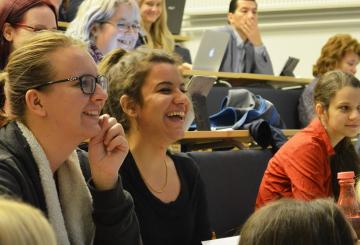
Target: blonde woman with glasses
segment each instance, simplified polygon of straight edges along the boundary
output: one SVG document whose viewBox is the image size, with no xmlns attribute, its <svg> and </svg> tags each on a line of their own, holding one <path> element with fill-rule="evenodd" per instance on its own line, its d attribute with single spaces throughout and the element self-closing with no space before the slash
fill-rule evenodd
<svg viewBox="0 0 360 245">
<path fill-rule="evenodd" d="M 123 244 L 133 245 L 139 243 L 139 230 L 131 196 L 123 190 L 121 180 L 118 174 L 119 169 L 128 152 L 128 145 L 121 125 L 113 117 L 100 114 L 107 98 L 107 78 L 98 74 L 95 62 L 88 53 L 86 45 L 81 41 L 59 33 L 45 31 L 24 42 L 20 48 L 13 52 L 5 69 L 5 88 L 11 115 L 0 129 L 0 194 L 13 196 L 41 210 L 48 218 L 54 229 L 58 245 Z M 78 144 L 89 138 L 88 154 L 77 149 Z"/>
</svg>

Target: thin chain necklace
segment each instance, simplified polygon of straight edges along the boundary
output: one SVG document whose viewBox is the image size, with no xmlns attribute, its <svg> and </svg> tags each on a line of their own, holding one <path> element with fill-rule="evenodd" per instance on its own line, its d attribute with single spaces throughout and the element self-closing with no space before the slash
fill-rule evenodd
<svg viewBox="0 0 360 245">
<path fill-rule="evenodd" d="M 142 171 L 139 171 L 142 178 L 147 187 L 149 187 L 149 189 L 153 192 L 160 194 L 163 193 L 167 185 L 168 181 L 168 169 L 166 159 L 164 159 L 165 171 L 165 180 L 163 186 L 159 189 L 161 190 L 157 190 L 150 185 L 150 184 L 146 179 L 141 172 Z"/>
</svg>

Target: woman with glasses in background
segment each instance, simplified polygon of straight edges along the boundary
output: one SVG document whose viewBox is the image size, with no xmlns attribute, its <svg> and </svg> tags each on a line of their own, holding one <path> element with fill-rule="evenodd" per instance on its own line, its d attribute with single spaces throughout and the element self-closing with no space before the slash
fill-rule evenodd
<svg viewBox="0 0 360 245">
<path fill-rule="evenodd" d="M 0 195 L 7 195 L 23 201 L 41 210 L 45 214 L 54 229 L 58 245 L 80 244 L 84 245 L 97 244 L 139 244 L 139 230 L 132 200 L 129 194 L 123 190 L 118 171 L 128 152 L 128 146 L 122 126 L 112 117 L 100 114 L 107 97 L 107 78 L 98 74 L 96 64 L 88 53 L 86 44 L 78 40 L 57 32 L 42 32 L 23 43 L 21 47 L 12 53 L 4 72 L 6 92 L 10 107 L 11 115 L 0 129 Z M 89 138 L 88 154 L 78 149 L 77 145 Z"/>
<path fill-rule="evenodd" d="M 35 32 L 46 29 L 57 29 L 57 19 L 55 7 L 51 4 L 49 0 L 0 0 L 0 30 L 2 30 L 0 37 L 0 70 L 3 70 L 7 62 L 9 54 L 19 47 L 21 43 Z"/>
<path fill-rule="evenodd" d="M 138 39 L 140 27 L 140 20 L 139 9 L 136 0 L 84 0 L 78 10 L 76 17 L 70 24 L 66 32 L 68 34 L 83 40 L 89 44 L 89 51 L 96 62 L 99 62 L 105 54 L 116 48 L 122 48 L 126 50 L 134 49 Z"/>
</svg>

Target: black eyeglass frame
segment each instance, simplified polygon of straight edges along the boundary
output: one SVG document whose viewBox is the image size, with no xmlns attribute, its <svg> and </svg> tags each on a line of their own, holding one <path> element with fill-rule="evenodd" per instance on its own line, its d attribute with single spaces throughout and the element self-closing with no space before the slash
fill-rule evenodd
<svg viewBox="0 0 360 245">
<path fill-rule="evenodd" d="M 47 30 L 48 31 L 55 31 L 58 29 L 46 29 L 48 28 L 41 26 L 43 27 L 35 27 L 20 23 L 16 23 L 15 25 L 14 23 L 14 26 L 22 28 L 29 29 L 33 32 L 38 32 Z"/>
<path fill-rule="evenodd" d="M 72 77 L 65 79 L 53 81 L 49 81 L 42 84 L 31 87 L 31 89 L 37 89 L 54 84 L 59 83 L 67 82 L 70 81 L 74 81 L 79 80 L 80 84 L 81 91 L 86 95 L 93 95 L 95 92 L 96 88 L 96 84 L 99 84 L 101 88 L 105 91 L 107 91 L 108 82 L 108 78 L 106 76 L 102 75 L 94 76 L 90 74 L 85 74 L 80 76 L 74 77 Z M 91 86 L 91 92 L 88 92 L 84 90 L 83 79 L 85 77 L 90 77 L 94 78 L 95 84 L 94 86 Z M 104 82 L 99 79 L 105 79 L 105 82 Z"/>
</svg>

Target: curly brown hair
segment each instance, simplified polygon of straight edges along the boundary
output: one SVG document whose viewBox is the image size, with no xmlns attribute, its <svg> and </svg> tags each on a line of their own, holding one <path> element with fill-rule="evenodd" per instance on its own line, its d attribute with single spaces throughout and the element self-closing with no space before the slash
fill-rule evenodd
<svg viewBox="0 0 360 245">
<path fill-rule="evenodd" d="M 321 54 L 316 63 L 313 67 L 313 76 L 318 77 L 329 71 L 336 69 L 339 64 L 344 57 L 348 52 L 353 52 L 360 57 L 360 44 L 356 39 L 351 36 L 347 34 L 338 34 L 328 39 L 327 43 L 323 46 L 321 50 Z"/>
</svg>

